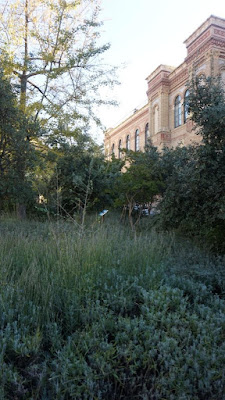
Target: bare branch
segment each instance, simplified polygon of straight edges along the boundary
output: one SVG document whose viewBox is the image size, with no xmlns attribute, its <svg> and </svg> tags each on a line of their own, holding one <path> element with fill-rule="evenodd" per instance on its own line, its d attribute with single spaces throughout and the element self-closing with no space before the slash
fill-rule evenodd
<svg viewBox="0 0 225 400">
<path fill-rule="evenodd" d="M 38 90 L 47 101 L 53 105 L 55 104 L 44 94 L 46 93 L 42 91 L 39 87 L 29 80 L 26 81 L 30 84 L 34 87 L 34 88 Z"/>
</svg>

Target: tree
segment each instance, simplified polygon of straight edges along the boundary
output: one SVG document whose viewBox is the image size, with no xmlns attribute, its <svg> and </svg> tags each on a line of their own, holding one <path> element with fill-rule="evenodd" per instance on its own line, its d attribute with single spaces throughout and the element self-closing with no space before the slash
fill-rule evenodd
<svg viewBox="0 0 225 400">
<path fill-rule="evenodd" d="M 15 96 L 8 81 L 4 79 L 2 74 L 0 74 L 0 191 L 1 209 L 9 209 L 17 204 L 17 210 L 20 217 L 24 216 L 25 210 L 24 205 L 28 203 L 32 195 L 30 177 L 30 173 L 33 167 L 35 156 L 35 151 L 32 144 L 27 139 L 28 136 L 37 134 L 38 130 L 36 125 L 30 122 L 28 118 L 24 115 L 22 111 L 18 109 Z"/>
<path fill-rule="evenodd" d="M 215 249 L 225 251 L 225 244 L 224 240 L 225 234 L 225 100 L 223 87 L 219 78 L 197 78 L 193 80 L 189 88 L 190 92 L 189 103 L 190 115 L 195 124 L 196 133 L 202 135 L 202 144 L 198 146 L 192 146 L 165 150 L 161 157 L 160 161 L 165 183 L 165 189 L 160 207 L 161 212 L 160 217 L 161 222 L 164 228 L 175 228 L 194 236 L 199 235 L 203 236 Z"/>
<path fill-rule="evenodd" d="M 74 146 L 67 143 L 62 144 L 60 148 L 49 149 L 48 159 L 52 158 L 52 172 L 43 192 L 48 201 L 48 205 L 58 213 L 65 216 L 79 216 L 82 222 L 87 210 L 100 210 L 113 205 L 113 198 L 115 195 L 114 187 L 116 178 L 119 176 L 122 165 L 121 161 L 117 160 L 110 162 L 104 160 L 102 149 L 93 142 L 90 138 L 86 137 L 86 140 L 82 135 Z M 38 188 L 38 179 L 36 185 Z M 44 189 L 43 180 L 42 187 Z"/>
<path fill-rule="evenodd" d="M 29 115 L 33 115 L 35 120 L 41 119 L 43 124 L 48 124 L 48 137 L 53 133 L 54 140 L 63 134 L 70 137 L 79 135 L 81 124 L 87 126 L 92 116 L 98 124 L 99 120 L 93 114 L 93 105 L 104 103 L 98 96 L 98 88 L 113 83 L 112 73 L 113 69 L 106 68 L 100 61 L 101 55 L 108 49 L 109 45 L 97 45 L 97 41 L 101 24 L 98 22 L 99 2 L 91 0 L 9 0 L 2 5 L 1 17 L 0 60 L 6 74 L 11 77 L 18 90 L 21 109 L 26 111 Z"/>
<path fill-rule="evenodd" d="M 210 145 L 211 148 L 220 149 L 225 145 L 225 104 L 224 87 L 220 77 L 206 77 L 202 76 L 193 78 L 189 85 L 189 95 L 188 99 L 189 109 L 191 113 L 191 118 L 196 125 L 196 133 L 202 135 L 204 145 Z"/>
<path fill-rule="evenodd" d="M 156 195 L 160 194 L 162 187 L 161 175 L 159 169 L 155 168 L 159 158 L 159 154 L 156 148 L 148 146 L 145 153 L 132 151 L 126 152 L 126 156 L 125 160 L 126 170 L 118 179 L 117 184 L 117 193 L 116 206 L 126 206 L 128 209 L 129 222 L 132 230 L 135 231 L 135 225 L 139 220 L 140 214 L 134 223 L 132 215 L 136 203 L 142 204 L 147 203 L 151 203 Z"/>
<path fill-rule="evenodd" d="M 42 138 L 46 144 L 55 145 L 64 145 L 65 141 L 72 144 L 82 135 L 88 131 L 90 120 L 94 119 L 97 124 L 100 122 L 94 113 L 94 107 L 104 102 L 98 95 L 99 87 L 114 83 L 113 68 L 105 67 L 101 62 L 101 55 L 108 49 L 109 45 L 97 45 L 101 23 L 98 22 L 99 2 L 90 0 L 6 0 L 2 5 L 0 17 L 1 32 L 0 45 L 0 61 L 5 74 L 10 78 L 18 95 L 21 110 L 45 127 Z M 28 140 L 32 139 L 28 134 Z M 25 175 L 25 170 L 21 174 Z"/>
</svg>

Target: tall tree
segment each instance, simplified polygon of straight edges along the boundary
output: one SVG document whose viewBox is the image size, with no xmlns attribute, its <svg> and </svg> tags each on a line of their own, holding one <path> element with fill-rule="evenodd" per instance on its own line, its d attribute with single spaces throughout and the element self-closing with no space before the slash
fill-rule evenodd
<svg viewBox="0 0 225 400">
<path fill-rule="evenodd" d="M 98 121 L 93 112 L 93 106 L 103 102 L 98 95 L 99 87 L 113 83 L 114 79 L 112 74 L 113 70 L 102 65 L 100 59 L 102 54 L 109 48 L 108 44 L 98 46 L 97 41 L 99 34 L 100 24 L 98 20 L 99 9 L 99 1 L 87 0 L 7 0 L 2 5 L 0 21 L 1 30 L 0 47 L 0 60 L 6 74 L 12 78 L 17 87 L 20 98 L 20 105 L 22 109 L 33 115 L 35 119 L 42 119 L 43 124 L 48 123 L 49 130 L 47 135 L 54 132 L 54 136 L 59 137 L 63 133 L 67 136 L 76 136 L 78 128 L 83 124 L 87 125 L 91 117 Z"/>
<path fill-rule="evenodd" d="M 25 217 L 25 206 L 32 194 L 31 183 L 29 177 L 34 163 L 35 155 L 35 151 L 33 146 L 27 138 L 30 135 L 34 136 L 37 131 L 37 127 L 32 123 L 29 120 L 17 106 L 16 99 L 11 87 L 8 81 L 4 79 L 2 74 L 0 74 L 0 210 L 7 208 L 9 210 L 17 204 L 18 216 Z"/>
<path fill-rule="evenodd" d="M 225 252 L 225 138 L 225 100 L 224 89 L 219 78 L 200 78 L 196 77 L 192 82 L 189 88 L 190 93 L 189 98 L 189 103 L 190 115 L 196 126 L 196 133 L 202 135 L 202 144 L 198 146 L 191 146 L 167 150 L 162 154 L 160 162 L 165 182 L 165 189 L 162 201 L 160 205 L 161 212 L 160 216 L 161 222 L 165 228 L 177 228 L 191 235 L 203 235 L 204 241 L 208 241 L 215 249 Z"/>
</svg>

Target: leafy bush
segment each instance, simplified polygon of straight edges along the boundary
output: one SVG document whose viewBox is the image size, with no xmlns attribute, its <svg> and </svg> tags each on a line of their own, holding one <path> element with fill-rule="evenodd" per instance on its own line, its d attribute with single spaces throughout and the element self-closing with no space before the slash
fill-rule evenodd
<svg viewBox="0 0 225 400">
<path fill-rule="evenodd" d="M 200 145 L 195 145 L 173 149 L 165 149 L 160 158 L 158 169 L 162 174 L 165 185 L 162 192 L 162 201 L 160 205 L 160 224 L 165 229 L 177 229 L 181 232 L 193 237 L 203 239 L 207 246 L 217 252 L 225 253 L 225 156 L 224 123 L 225 103 L 224 88 L 218 78 L 197 78 L 191 82 L 189 89 L 189 102 L 190 116 L 197 134 L 201 134 L 202 141 Z"/>
<path fill-rule="evenodd" d="M 224 180 L 225 172 L 224 168 L 225 162 L 224 156 L 225 154 L 224 150 L 219 152 L 206 145 L 202 145 L 197 147 L 193 146 L 178 148 L 174 150 L 166 150 L 161 158 L 161 167 L 164 172 L 164 178 L 166 183 L 165 188 L 160 206 L 160 225 L 167 229 L 177 229 L 187 235 L 203 237 L 209 246 L 218 252 L 225 252 L 225 246 L 224 236 L 225 230 L 225 203 Z"/>
</svg>

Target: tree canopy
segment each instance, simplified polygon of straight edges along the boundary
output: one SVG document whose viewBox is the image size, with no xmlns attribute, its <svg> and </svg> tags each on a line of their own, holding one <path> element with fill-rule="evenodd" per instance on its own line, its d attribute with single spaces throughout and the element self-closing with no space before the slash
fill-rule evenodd
<svg viewBox="0 0 225 400">
<path fill-rule="evenodd" d="M 63 135 L 76 137 L 82 127 L 87 127 L 91 118 L 99 122 L 93 110 L 93 106 L 105 103 L 98 94 L 100 87 L 113 84 L 115 82 L 113 74 L 114 69 L 103 64 L 101 57 L 103 53 L 109 49 L 109 44 L 98 44 L 101 24 L 98 18 L 100 9 L 98 1 L 88 0 L 50 0 L 46 1 L 40 0 L 10 0 L 2 3 L 0 18 L 1 33 L 0 44 L 0 60 L 5 74 L 11 78 L 17 89 L 20 99 L 20 107 L 36 119 L 40 120 L 48 127 L 47 136 L 54 135 L 54 139 Z"/>
<path fill-rule="evenodd" d="M 207 77 L 202 76 L 193 78 L 189 85 L 189 95 L 188 99 L 189 109 L 191 112 L 191 118 L 196 125 L 196 133 L 202 135 L 204 145 L 209 145 L 214 148 L 221 149 L 225 144 L 225 107 L 224 86 L 220 77 L 215 77 L 211 76 Z"/>
<path fill-rule="evenodd" d="M 222 83 L 219 78 L 210 77 L 208 78 L 200 78 L 196 77 L 190 84 L 189 88 L 190 92 L 189 101 L 190 118 L 194 121 L 196 133 L 202 135 L 202 144 L 195 146 L 191 146 L 173 149 L 167 149 L 162 153 L 160 161 L 165 183 L 165 188 L 160 206 L 161 213 L 160 220 L 164 228 L 175 228 L 192 235 L 202 235 L 214 248 L 225 250 L 225 245 L 224 241 L 225 233 L 225 102 L 224 89 Z"/>
</svg>

